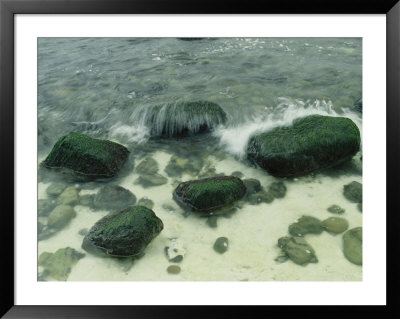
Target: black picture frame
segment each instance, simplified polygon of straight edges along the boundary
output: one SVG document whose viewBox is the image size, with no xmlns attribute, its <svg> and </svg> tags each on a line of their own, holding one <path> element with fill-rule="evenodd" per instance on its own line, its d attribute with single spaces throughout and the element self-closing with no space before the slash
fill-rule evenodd
<svg viewBox="0 0 400 319">
<path fill-rule="evenodd" d="M 150 0 L 46 0 L 0 0 L 0 162 L 0 174 L 3 187 L 1 194 L 1 222 L 2 228 L 0 232 L 2 246 L 1 253 L 1 305 L 0 314 L 6 318 L 145 318 L 221 316 L 228 315 L 226 307 L 192 306 L 171 307 L 165 306 L 16 306 L 14 302 L 14 201 L 15 171 L 14 142 L 14 18 L 14 14 L 196 14 L 230 14 L 234 13 L 259 14 L 385 14 L 387 21 L 386 37 L 387 41 L 387 130 L 386 134 L 387 158 L 386 174 L 387 178 L 387 306 L 355 307 L 342 306 L 314 307 L 312 311 L 322 311 L 324 316 L 346 317 L 367 314 L 375 318 L 386 318 L 399 317 L 398 296 L 395 291 L 399 283 L 399 276 L 395 262 L 398 251 L 398 238 L 395 227 L 398 223 L 399 205 L 396 199 L 397 191 L 395 184 L 399 180 L 398 165 L 400 161 L 399 150 L 400 122 L 400 66 L 399 62 L 400 52 L 400 3 L 396 0 L 301 0 L 260 2 L 254 3 L 248 0 L 244 3 L 220 2 L 206 0 L 202 2 Z M 269 316 L 296 315 L 297 317 L 310 316 L 310 307 L 293 306 L 289 307 L 254 307 L 232 307 L 229 312 L 235 315 L 244 316 L 250 311 L 256 311 Z M 380 215 L 385 212 L 375 212 Z"/>
</svg>

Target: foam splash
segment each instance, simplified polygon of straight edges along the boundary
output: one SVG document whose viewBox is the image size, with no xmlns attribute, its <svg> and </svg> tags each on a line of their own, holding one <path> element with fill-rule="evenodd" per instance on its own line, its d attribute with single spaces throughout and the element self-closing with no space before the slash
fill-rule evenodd
<svg viewBox="0 0 400 319">
<path fill-rule="evenodd" d="M 251 137 L 256 134 L 269 131 L 277 127 L 286 126 L 290 126 L 295 119 L 315 114 L 329 116 L 345 117 L 349 118 L 357 125 L 361 132 L 362 125 L 360 115 L 351 111 L 345 110 L 340 114 L 333 110 L 331 101 L 318 100 L 310 101 L 295 100 L 283 97 L 278 99 L 278 104 L 275 108 L 265 107 L 265 112 L 256 115 L 240 124 L 235 124 L 234 126 L 226 127 L 220 126 L 214 131 L 214 135 L 220 139 L 220 145 L 230 153 L 242 159 L 246 156 L 246 151 L 248 142 Z"/>
<path fill-rule="evenodd" d="M 110 128 L 110 136 L 113 137 L 117 139 L 122 139 L 127 141 L 128 142 L 133 142 L 142 143 L 147 141 L 150 136 L 150 132 L 149 128 L 143 125 L 135 125 L 137 126 L 128 125 L 118 122 Z"/>
</svg>

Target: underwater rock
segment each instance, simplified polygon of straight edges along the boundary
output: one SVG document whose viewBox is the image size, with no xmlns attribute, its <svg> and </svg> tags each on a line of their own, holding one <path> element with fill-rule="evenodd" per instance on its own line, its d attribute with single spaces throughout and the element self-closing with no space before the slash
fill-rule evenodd
<svg viewBox="0 0 400 319">
<path fill-rule="evenodd" d="M 343 236 L 343 252 L 345 257 L 351 262 L 357 265 L 362 265 L 362 227 L 357 227 L 347 231 Z"/>
<path fill-rule="evenodd" d="M 343 193 L 346 198 L 350 201 L 356 203 L 361 203 L 362 201 L 362 184 L 358 182 L 354 181 L 344 186 Z"/>
<path fill-rule="evenodd" d="M 274 196 L 269 192 L 262 190 L 262 191 L 252 194 L 246 198 L 247 202 L 251 205 L 257 205 L 263 203 L 269 203 L 273 202 L 274 198 Z"/>
<path fill-rule="evenodd" d="M 309 263 L 317 263 L 318 261 L 317 257 L 316 257 L 314 249 L 302 238 L 296 237 L 283 237 L 278 240 L 278 247 L 281 248 L 284 253 L 286 253 L 289 258 L 295 263 L 301 265 L 306 265 Z"/>
<path fill-rule="evenodd" d="M 246 179 L 242 180 L 242 181 L 246 188 L 246 197 L 247 197 L 258 192 L 262 190 L 262 187 L 260 181 L 256 179 L 252 179 L 252 178 L 250 179 Z"/>
<path fill-rule="evenodd" d="M 44 267 L 46 275 L 49 275 L 53 278 L 60 281 L 66 281 L 70 273 L 73 266 L 77 264 L 77 262 L 85 256 L 85 254 L 81 253 L 70 247 L 59 249 L 54 253 L 44 252 L 39 256 L 38 265 Z M 44 280 L 44 278 L 41 279 Z"/>
<path fill-rule="evenodd" d="M 41 216 L 48 216 L 49 213 L 53 210 L 56 205 L 56 204 L 55 200 L 47 199 L 39 199 L 38 202 L 38 215 Z"/>
<path fill-rule="evenodd" d="M 47 187 L 46 192 L 49 196 L 58 196 L 66 189 L 67 185 L 63 183 L 52 183 Z"/>
<path fill-rule="evenodd" d="M 228 238 L 224 237 L 219 237 L 215 242 L 213 247 L 215 251 L 221 254 L 225 253 L 228 250 L 229 242 Z"/>
<path fill-rule="evenodd" d="M 56 207 L 55 207 L 53 211 L 49 214 L 48 219 L 47 225 L 52 228 L 56 229 L 60 229 L 66 225 L 72 218 L 76 217 L 76 213 L 74 209 L 70 206 L 66 205 L 60 205 Z"/>
<path fill-rule="evenodd" d="M 69 205 L 73 206 L 79 203 L 78 191 L 75 187 L 71 186 L 71 187 L 66 188 L 59 196 L 56 201 L 57 201 L 58 204 L 63 205 Z"/>
<path fill-rule="evenodd" d="M 248 158 L 252 160 L 272 175 L 279 177 L 288 177 L 306 174 L 319 169 L 331 167 L 342 163 L 349 160 L 358 152 L 360 144 L 360 133 L 358 127 L 348 118 L 314 115 L 294 120 L 292 126 L 276 128 L 268 132 L 259 134 L 252 137 L 249 141 L 247 151 Z"/>
<path fill-rule="evenodd" d="M 358 203 L 357 206 L 358 209 L 361 213 L 362 211 L 362 203 Z"/>
<path fill-rule="evenodd" d="M 347 230 L 349 226 L 349 224 L 347 220 L 343 218 L 337 217 L 331 217 L 327 219 L 323 221 L 322 220 L 322 225 L 325 229 L 327 231 L 333 233 L 341 233 Z"/>
<path fill-rule="evenodd" d="M 82 236 L 86 236 L 89 232 L 88 228 L 82 228 L 84 229 L 80 229 L 78 232 L 78 234 Z"/>
<path fill-rule="evenodd" d="M 183 246 L 183 244 L 179 239 L 175 238 L 171 238 L 169 243 L 164 249 L 165 253 L 167 257 L 170 262 L 175 262 L 177 263 L 182 261 L 186 253 L 186 249 Z"/>
<path fill-rule="evenodd" d="M 189 37 L 185 38 L 176 38 L 183 41 L 196 41 L 205 39 L 203 38 L 192 38 Z"/>
<path fill-rule="evenodd" d="M 208 217 L 206 222 L 209 227 L 213 228 L 217 228 L 217 223 L 218 217 L 216 216 L 211 216 L 209 217 Z"/>
<path fill-rule="evenodd" d="M 179 184 L 173 193 L 173 197 L 176 202 L 185 209 L 202 212 L 209 212 L 221 208 L 242 198 L 245 194 L 246 188 L 242 181 L 239 178 L 231 176 L 223 176 L 221 177 L 216 177 L 190 181 Z"/>
<path fill-rule="evenodd" d="M 298 221 L 290 225 L 289 226 L 289 233 L 293 236 L 301 237 L 307 234 L 321 234 L 324 229 L 322 225 L 320 220 L 314 217 L 308 216 L 303 216 L 297 220 Z"/>
<path fill-rule="evenodd" d="M 79 205 L 92 207 L 95 195 L 93 194 L 88 194 L 80 196 L 79 197 Z"/>
<path fill-rule="evenodd" d="M 155 174 L 158 172 L 158 164 L 153 158 L 149 157 L 148 157 L 139 163 L 139 164 L 136 168 L 136 172 L 138 172 L 140 174 L 150 175 Z"/>
<path fill-rule="evenodd" d="M 142 185 L 145 188 L 156 186 L 158 186 L 166 184 L 168 181 L 169 180 L 165 177 L 159 174 L 154 174 L 152 175 L 142 175 L 137 178 L 134 183 Z"/>
<path fill-rule="evenodd" d="M 207 131 L 221 124 L 225 123 L 227 116 L 221 107 L 216 103 L 204 101 L 195 101 L 193 102 L 182 102 L 168 103 L 163 105 L 145 106 L 137 110 L 133 117 L 141 123 L 149 127 L 151 136 L 163 136 L 167 137 L 191 135 Z"/>
<path fill-rule="evenodd" d="M 153 211 L 143 206 L 133 206 L 120 211 L 112 213 L 104 217 L 95 223 L 83 240 L 82 247 L 86 251 L 96 255 L 124 257 L 136 256 L 143 252 L 147 245 L 163 230 L 163 222 L 157 217 Z"/>
<path fill-rule="evenodd" d="M 285 197 L 287 189 L 284 183 L 282 182 L 274 182 L 269 186 L 268 191 L 274 198 L 281 198 Z"/>
<path fill-rule="evenodd" d="M 327 211 L 334 214 L 339 214 L 339 215 L 344 213 L 345 211 L 344 209 L 337 205 L 331 205 L 331 206 L 327 208 Z"/>
<path fill-rule="evenodd" d="M 154 202 L 146 197 L 144 197 L 140 199 L 139 200 L 137 204 L 137 205 L 142 206 L 143 206 L 149 209 L 153 209 L 154 205 Z"/>
<path fill-rule="evenodd" d="M 231 175 L 236 177 L 241 178 L 244 176 L 242 172 L 238 171 L 235 171 L 231 173 Z"/>
<path fill-rule="evenodd" d="M 106 140 L 95 139 L 85 135 L 77 133 L 71 133 L 58 139 L 52 150 L 42 164 L 45 167 L 51 169 L 62 169 L 62 171 L 81 179 L 89 179 L 108 178 L 116 175 L 127 159 L 129 152 L 125 147 L 117 143 Z"/>
<path fill-rule="evenodd" d="M 99 209 L 114 210 L 123 209 L 135 204 L 136 202 L 136 196 L 130 191 L 118 185 L 107 185 L 102 187 L 99 191 L 95 196 L 93 202 L 94 207 Z"/>
<path fill-rule="evenodd" d="M 171 265 L 167 268 L 167 272 L 170 274 L 179 274 L 181 270 L 181 268 L 179 266 L 175 265 Z"/>
</svg>

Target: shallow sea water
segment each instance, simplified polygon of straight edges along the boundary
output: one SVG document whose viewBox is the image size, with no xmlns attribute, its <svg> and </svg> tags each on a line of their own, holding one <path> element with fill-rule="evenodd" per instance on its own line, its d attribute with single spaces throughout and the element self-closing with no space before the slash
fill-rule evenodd
<svg viewBox="0 0 400 319">
<path fill-rule="evenodd" d="M 168 178 L 168 184 L 146 188 L 133 183 L 139 175 L 136 171 L 127 169 L 114 179 L 96 183 L 90 190 L 79 184 L 80 195 L 95 193 L 106 183 L 118 184 L 134 193 L 137 199 L 147 197 L 154 202 L 153 212 L 164 222 L 164 230 L 147 246 L 144 257 L 134 261 L 95 257 L 88 253 L 72 268 L 68 281 L 163 281 L 174 280 L 197 281 L 362 281 L 362 267 L 353 264 L 343 257 L 342 234 L 334 235 L 324 232 L 318 235 L 306 235 L 307 242 L 315 249 L 319 262 L 302 267 L 290 261 L 279 263 L 274 260 L 281 252 L 276 243 L 279 238 L 288 234 L 288 226 L 303 215 L 313 216 L 322 220 L 335 216 L 326 209 L 336 203 L 347 211 L 341 216 L 349 221 L 349 229 L 362 225 L 362 215 L 355 204 L 348 201 L 343 195 L 343 186 L 353 181 L 362 182 L 362 165 L 359 152 L 350 163 L 298 178 L 283 179 L 287 189 L 286 196 L 269 204 L 252 205 L 242 202 L 239 209 L 229 217 L 217 217 L 218 228 L 211 228 L 206 223 L 207 218 L 192 214 L 187 215 L 172 199 L 172 193 L 177 183 L 198 178 L 195 172 L 176 178 L 168 177 L 164 170 L 172 154 L 191 159 L 201 157 L 219 173 L 229 175 L 236 170 L 242 172 L 245 178 L 257 178 L 265 188 L 277 179 L 261 169 L 251 166 L 246 160 L 244 151 L 249 138 L 253 133 L 289 124 L 296 118 L 311 114 L 350 117 L 362 131 L 362 116 L 352 108 L 361 94 L 362 39 L 344 38 L 228 38 L 183 41 L 175 38 L 147 39 L 107 38 L 40 38 L 38 49 L 39 74 L 38 121 L 38 164 L 43 160 L 59 137 L 73 131 L 99 138 L 109 139 L 125 145 L 132 153 L 130 160 L 137 166 L 143 158 L 149 155 L 158 162 L 160 174 Z M 149 139 L 149 130 L 134 115 L 137 109 L 156 104 L 184 100 L 191 101 L 200 99 L 218 103 L 228 115 L 228 122 L 210 133 L 182 139 Z M 38 256 L 43 252 L 54 252 L 60 248 L 71 247 L 81 252 L 82 236 L 78 234 L 79 229 L 88 228 L 109 212 L 78 205 L 74 207 L 77 214 L 66 227 L 47 239 L 38 241 Z M 178 238 L 187 251 L 180 265 L 181 273 L 173 275 L 165 271 L 170 264 L 163 252 L 170 238 Z M 229 250 L 221 255 L 212 250 L 215 240 L 221 236 L 229 238 Z M 46 179 L 38 182 L 38 199 L 47 199 L 46 189 L 52 180 Z M 174 210 L 165 209 L 165 205 L 171 206 Z"/>
</svg>

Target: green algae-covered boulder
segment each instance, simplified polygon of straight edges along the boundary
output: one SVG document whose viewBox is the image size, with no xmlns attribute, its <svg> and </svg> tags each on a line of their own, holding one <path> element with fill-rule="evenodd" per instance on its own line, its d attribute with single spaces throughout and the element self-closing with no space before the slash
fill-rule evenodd
<svg viewBox="0 0 400 319">
<path fill-rule="evenodd" d="M 153 211 L 143 206 L 133 206 L 108 215 L 97 221 L 84 238 L 82 248 L 88 252 L 98 255 L 104 255 L 120 257 L 125 257 L 136 256 L 142 253 L 146 247 L 163 229 L 163 222 L 157 217 Z"/>
<path fill-rule="evenodd" d="M 166 137 L 191 135 L 206 131 L 215 127 L 220 124 L 225 123 L 227 117 L 226 114 L 218 104 L 206 101 L 195 101 L 189 102 L 179 101 L 181 102 L 169 103 L 162 105 L 147 106 L 139 109 L 135 115 L 135 117 L 139 119 L 145 124 L 150 127 L 152 136 L 164 136 Z"/>
<path fill-rule="evenodd" d="M 234 202 L 235 201 L 240 199 L 246 194 L 246 188 L 242 181 L 238 178 L 233 176 L 221 176 L 219 177 L 215 177 L 185 182 L 178 185 L 173 194 L 173 198 L 179 205 L 185 209 L 202 212 L 210 212 L 216 210 Z"/>
<path fill-rule="evenodd" d="M 348 230 L 343 236 L 343 252 L 345 257 L 351 262 L 357 265 L 362 265 L 362 227 L 358 227 Z"/>
<path fill-rule="evenodd" d="M 248 157 L 272 175 L 279 177 L 287 177 L 301 175 L 320 169 L 331 167 L 349 160 L 358 152 L 360 144 L 360 133 L 358 128 L 354 122 L 348 118 L 323 116 L 319 115 L 312 115 L 294 120 L 292 126 L 276 128 L 270 131 L 253 136 L 249 141 L 247 151 Z"/>
<path fill-rule="evenodd" d="M 95 139 L 85 135 L 77 133 L 69 133 L 67 136 L 60 137 L 43 163 L 44 167 L 52 169 L 60 169 L 77 177 L 87 179 L 108 178 L 114 176 L 121 168 L 125 162 L 129 153 L 128 149 L 121 145 L 111 141 L 105 140 Z"/>
</svg>

